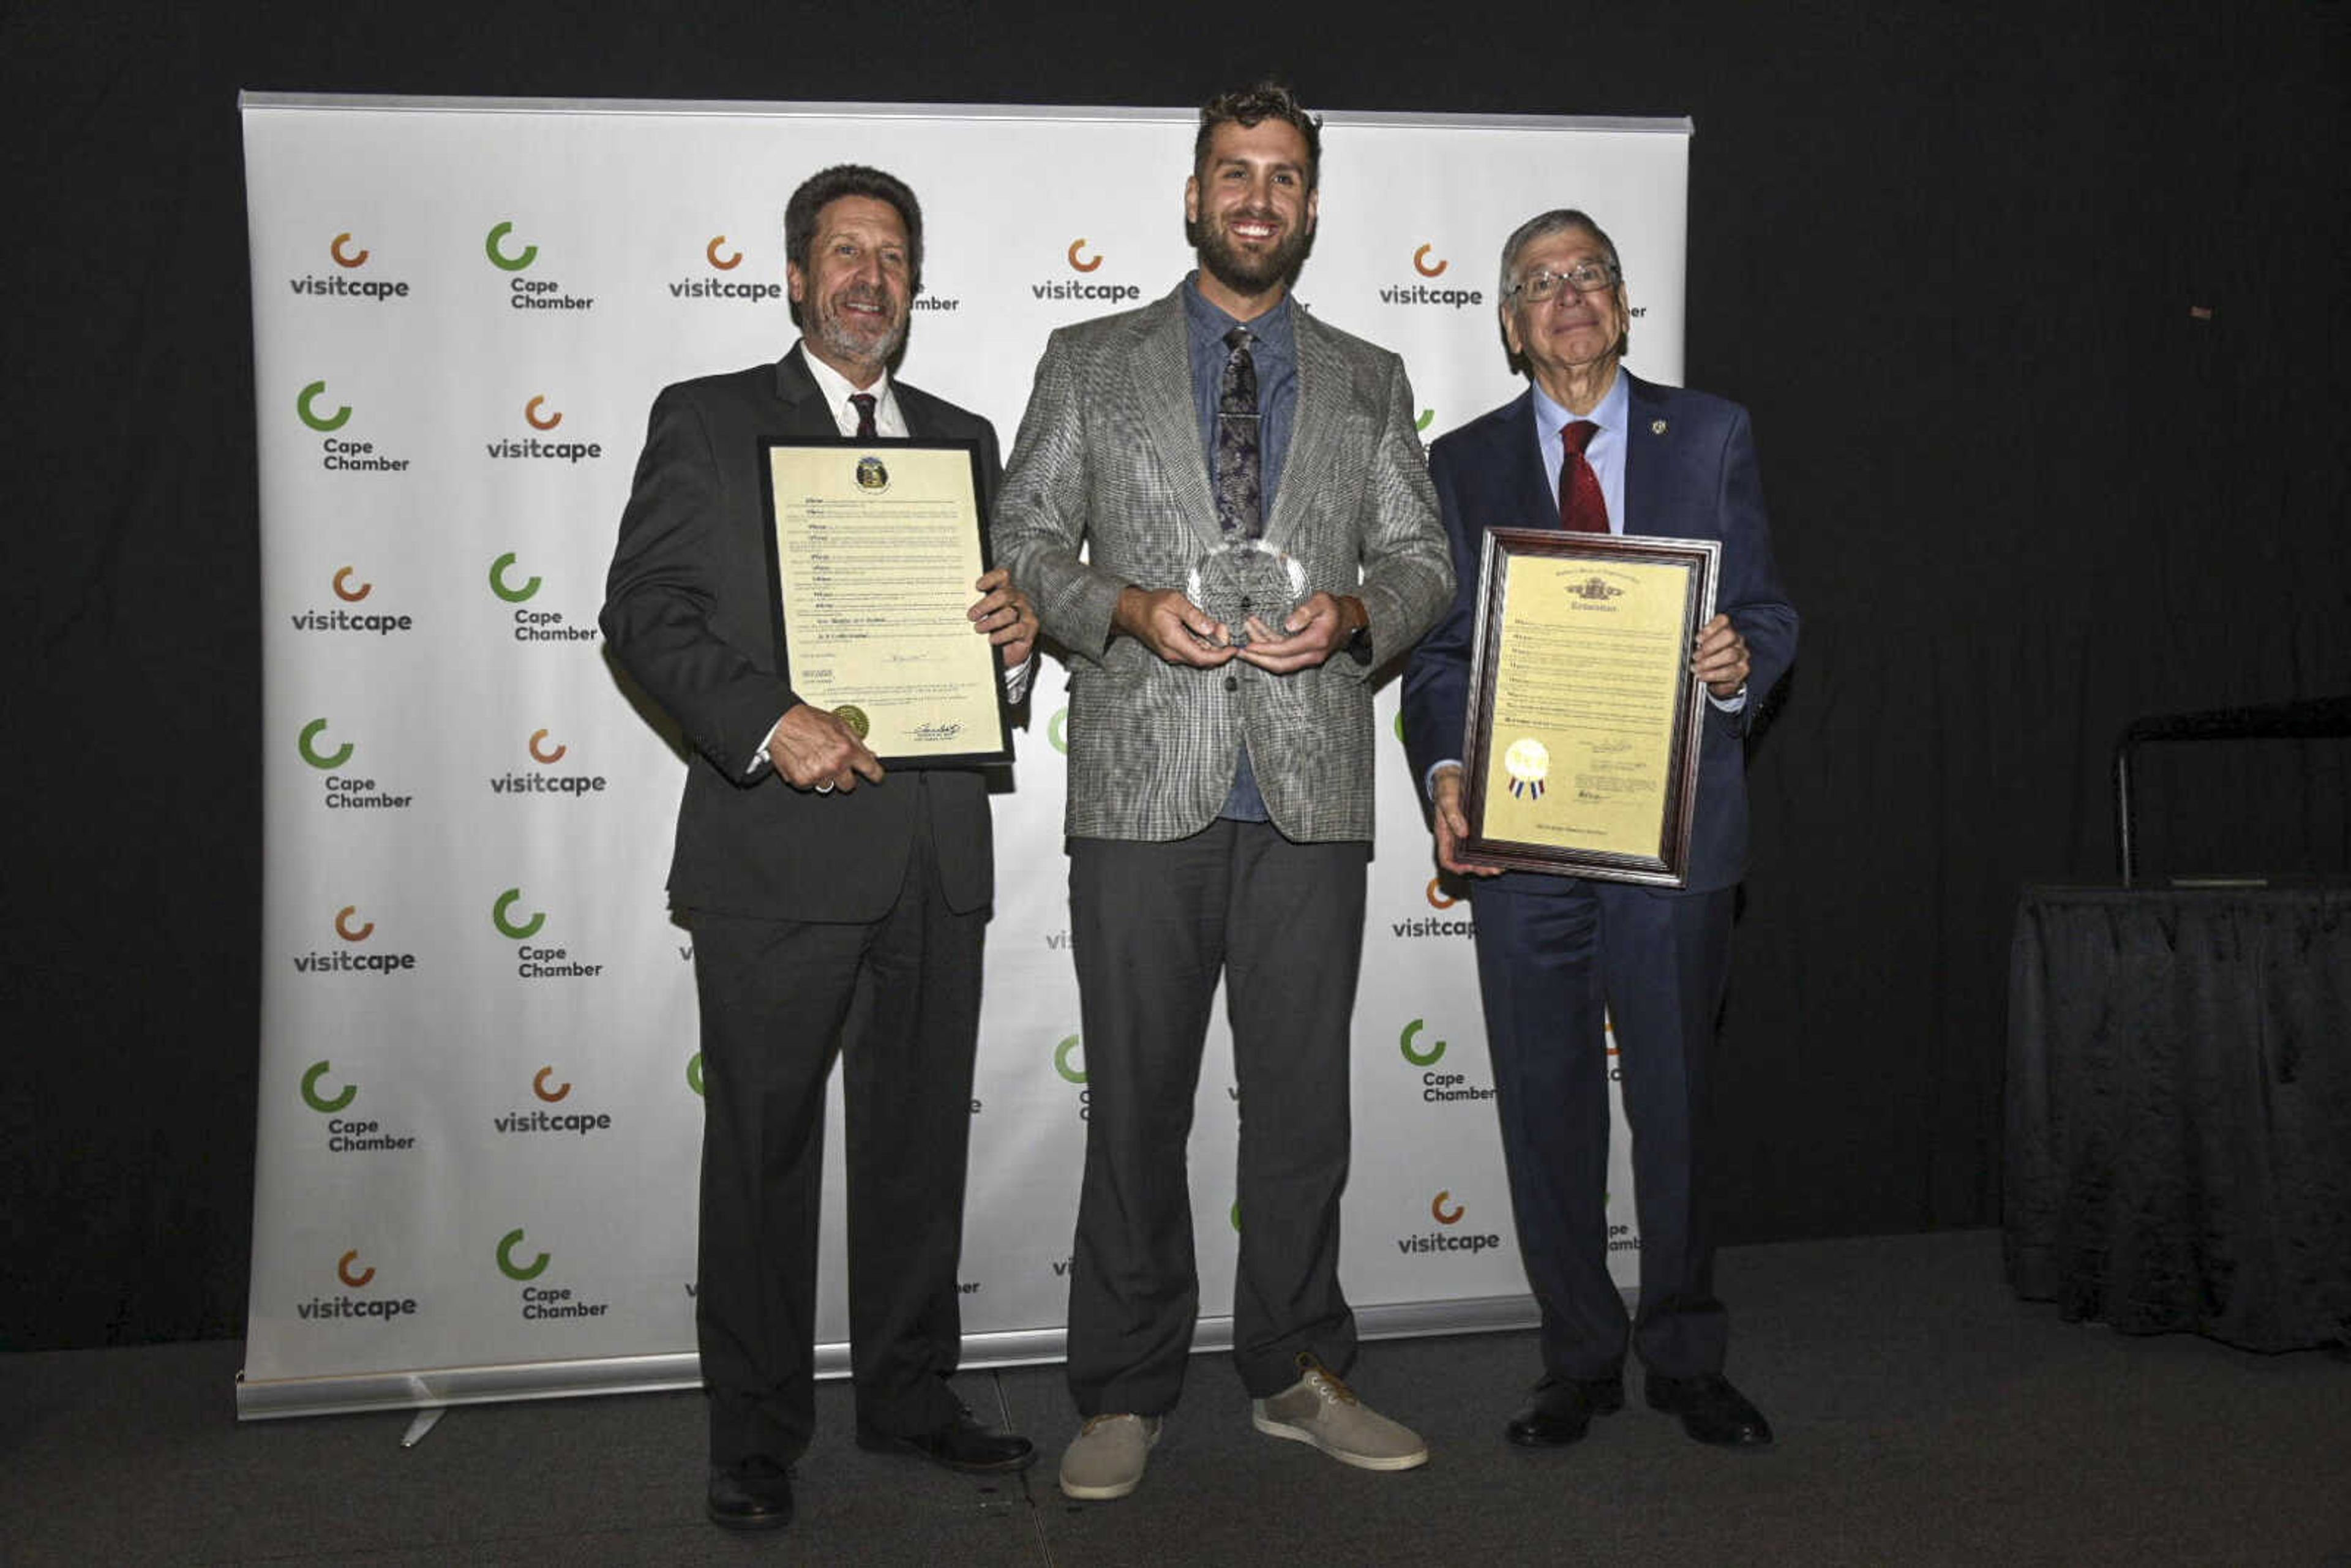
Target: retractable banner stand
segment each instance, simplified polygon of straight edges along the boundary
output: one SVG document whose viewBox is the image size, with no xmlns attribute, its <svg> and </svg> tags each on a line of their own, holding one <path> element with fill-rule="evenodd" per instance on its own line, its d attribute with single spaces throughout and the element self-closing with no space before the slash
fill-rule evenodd
<svg viewBox="0 0 2351 1568">
<path fill-rule="evenodd" d="M 244 1417 L 691 1385 L 700 1092 L 689 933 L 671 920 L 664 890 L 675 805 L 690 760 L 610 663 L 596 627 L 604 576 L 653 393 L 667 382 L 778 359 L 791 342 L 780 214 L 794 185 L 828 163 L 871 162 L 905 178 L 925 203 L 927 254 L 903 375 L 992 419 L 1008 449 L 1049 329 L 1158 298 L 1192 264 L 1180 223 L 1193 111 L 346 99 L 249 94 L 242 101 L 250 220 L 263 559 L 266 822 L 258 1175 L 247 1360 L 237 1398 Z M 1524 217 L 1562 204 L 1589 210 L 1618 240 L 1635 309 L 1640 373 L 1681 380 L 1687 122 L 1335 114 L 1327 125 L 1320 232 L 1298 296 L 1315 314 L 1404 356 L 1429 439 L 1517 393 L 1494 319 L 1499 246 Z M 1471 955 L 1469 909 L 1439 888 L 1400 741 L 1395 682 L 1381 693 L 1380 813 L 1358 1009 L 1343 1276 L 1367 1334 L 1435 1332 L 1532 1321 L 1511 1226 Z M 1088 1102 L 1061 851 L 1066 674 L 1047 664 L 996 812 L 999 892 L 988 939 L 961 1283 L 969 1364 L 1058 1358 Z M 1221 1013 L 1204 1063 L 1190 1166 L 1208 1348 L 1228 1343 L 1238 1104 Z M 820 1364 L 846 1370 L 839 1126 L 830 1135 Z M 1638 1245 L 1621 1120 L 1609 1210 L 1624 1281 Z"/>
</svg>

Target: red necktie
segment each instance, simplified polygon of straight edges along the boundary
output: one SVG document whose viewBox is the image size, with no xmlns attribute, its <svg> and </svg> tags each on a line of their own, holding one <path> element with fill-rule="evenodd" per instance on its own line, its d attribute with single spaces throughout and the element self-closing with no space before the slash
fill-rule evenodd
<svg viewBox="0 0 2351 1568">
<path fill-rule="evenodd" d="M 852 393 L 850 400 L 857 410 L 859 424 L 852 439 L 878 438 L 875 419 L 876 398 L 872 393 Z"/>
<path fill-rule="evenodd" d="M 1562 528 L 1567 531 L 1611 532 L 1605 500 L 1596 474 L 1583 454 L 1600 427 L 1592 421 L 1573 421 L 1562 427 L 1563 456 L 1559 492 Z"/>
</svg>

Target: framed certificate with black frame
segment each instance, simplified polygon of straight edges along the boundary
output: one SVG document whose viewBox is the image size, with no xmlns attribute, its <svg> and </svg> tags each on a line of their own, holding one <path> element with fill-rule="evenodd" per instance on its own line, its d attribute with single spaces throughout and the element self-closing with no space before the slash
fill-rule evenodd
<svg viewBox="0 0 2351 1568">
<path fill-rule="evenodd" d="M 1463 758 L 1468 836 L 1458 852 L 1465 862 L 1675 888 L 1686 885 L 1706 695 L 1689 666 L 1698 634 L 1712 617 L 1720 549 L 1719 541 L 1564 532 L 1552 528 L 1496 528 L 1485 536 Z"/>
<path fill-rule="evenodd" d="M 972 584 L 992 566 L 985 520 L 978 442 L 864 438 L 761 441 L 759 466 L 769 523 L 766 539 L 778 668 L 799 700 L 837 715 L 892 768 L 1009 762 L 1013 754 L 1000 653 L 967 616 L 977 595 Z"/>
</svg>

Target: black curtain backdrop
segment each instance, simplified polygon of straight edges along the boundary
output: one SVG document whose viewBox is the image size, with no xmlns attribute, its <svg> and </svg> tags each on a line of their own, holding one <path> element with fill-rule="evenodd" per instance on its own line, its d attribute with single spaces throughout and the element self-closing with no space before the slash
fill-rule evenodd
<svg viewBox="0 0 2351 1568">
<path fill-rule="evenodd" d="M 2346 37 L 2344 0 L 2192 5 L 1713 0 L 1620 7 L 1374 4 L 1124 13 L 1079 5 L 720 5 L 677 16 L 639 5 L 165 7 L 19 3 L 0 13 L 7 303 L 5 755 L 9 793 L 0 1347 L 82 1346 L 241 1333 L 247 1286 L 258 1001 L 259 620 L 249 306 L 236 91 L 1184 105 L 1270 69 L 1322 109 L 1693 116 L 1688 380 L 1751 407 L 1785 574 L 1805 619 L 1802 652 L 1751 762 L 1757 834 L 1716 1093 L 1729 1242 L 1996 1223 L 2006 945 L 2021 885 L 2113 876 L 2107 754 L 2131 716 L 2351 691 L 2346 518 Z M 2296 742 L 2178 768 L 2149 787 L 2148 840 L 2232 869 L 2351 869 L 2341 747 Z M 1085 196 L 1051 169 L 1004 170 L 1007 221 L 1045 223 Z M 1343 131 L 1326 152 L 1330 201 L 1378 199 L 1349 187 Z"/>
</svg>

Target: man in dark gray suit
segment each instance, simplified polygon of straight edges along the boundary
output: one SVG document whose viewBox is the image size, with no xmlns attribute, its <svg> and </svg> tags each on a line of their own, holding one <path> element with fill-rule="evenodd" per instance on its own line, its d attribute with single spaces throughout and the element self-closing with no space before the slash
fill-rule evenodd
<svg viewBox="0 0 2351 1568">
<path fill-rule="evenodd" d="M 1337 1281 L 1338 1218 L 1349 1156 L 1348 1054 L 1373 821 L 1372 673 L 1411 645 L 1452 599 L 1453 576 L 1397 357 L 1318 322 L 1289 298 L 1316 224 L 1320 122 L 1270 83 L 1204 108 L 1184 200 L 1200 268 L 1156 304 L 1056 331 L 1040 363 L 996 515 L 997 556 L 1036 597 L 1044 628 L 1071 652 L 1068 811 L 1071 918 L 1090 1095 L 1086 1161 L 1071 1273 L 1068 1378 L 1083 1426 L 1060 1467 L 1066 1494 L 1102 1500 L 1132 1492 L 1181 1385 L 1199 1298 L 1184 1161 L 1205 1033 L 1219 975 L 1226 983 L 1241 1105 L 1234 1357 L 1259 1428 L 1369 1469 L 1408 1469 L 1427 1458 L 1417 1436 L 1364 1407 L 1341 1379 L 1356 1354 L 1355 1323 Z M 1257 572 L 1258 589 L 1227 597 L 1207 586 L 1237 563 Z"/>
<path fill-rule="evenodd" d="M 601 624 L 617 660 L 678 723 L 695 751 L 680 809 L 668 892 L 694 936 L 705 1107 L 696 1318 L 710 1427 L 709 1517 L 728 1529 L 775 1528 L 792 1516 L 788 1470 L 813 1430 L 812 1336 L 825 1087 L 835 1051 L 845 1057 L 852 1361 L 861 1447 L 912 1451 L 958 1470 L 1017 1470 L 1034 1458 L 1027 1439 L 979 1428 L 947 1386 L 961 1346 L 956 1282 L 984 931 L 993 894 L 989 807 L 981 773 L 941 768 L 891 775 L 841 719 L 797 697 L 777 667 L 758 456 L 761 438 L 905 436 L 977 441 L 990 491 L 998 476 L 996 437 L 988 422 L 892 379 L 921 271 L 921 215 L 912 191 L 882 171 L 844 164 L 814 175 L 791 196 L 785 221 L 790 300 L 805 337 L 781 361 L 670 386 L 656 399 L 611 570 Z M 999 568 L 977 581 L 973 629 L 1001 647 L 1013 682 L 1025 689 L 1036 616 Z"/>
</svg>

